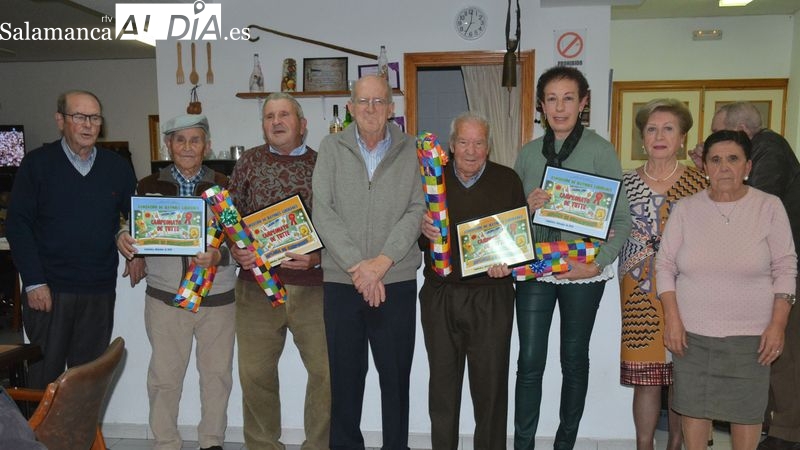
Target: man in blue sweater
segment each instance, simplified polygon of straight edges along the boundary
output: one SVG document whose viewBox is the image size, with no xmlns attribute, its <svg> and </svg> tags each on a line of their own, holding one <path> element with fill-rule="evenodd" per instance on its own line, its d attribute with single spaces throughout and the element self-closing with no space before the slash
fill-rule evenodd
<svg viewBox="0 0 800 450">
<path fill-rule="evenodd" d="M 29 367 L 29 386 L 41 389 L 58 377 L 67 367 L 82 364 L 99 357 L 109 344 L 112 333 L 118 260 L 115 236 L 120 227 L 120 217 L 129 213 L 131 196 L 134 192 L 136 180 L 129 163 L 113 152 L 95 146 L 103 121 L 101 103 L 94 94 L 84 91 L 70 91 L 59 96 L 55 118 L 63 139 L 45 145 L 26 154 L 15 178 L 7 218 L 7 235 L 13 259 L 23 281 L 23 323 L 28 339 L 42 348 L 43 358 Z"/>
</svg>

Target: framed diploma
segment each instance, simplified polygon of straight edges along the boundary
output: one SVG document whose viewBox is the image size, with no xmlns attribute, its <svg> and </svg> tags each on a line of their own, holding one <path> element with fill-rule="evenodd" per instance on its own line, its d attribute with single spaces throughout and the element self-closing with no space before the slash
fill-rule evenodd
<svg viewBox="0 0 800 450">
<path fill-rule="evenodd" d="M 344 91 L 348 91 L 348 61 L 347 57 L 336 57 L 334 58 L 304 58 L 303 63 L 303 91 L 307 92 Z"/>
<path fill-rule="evenodd" d="M 551 195 L 551 200 L 534 213 L 533 224 L 546 226 L 603 240 L 607 239 L 611 221 L 617 202 L 621 184 L 619 180 L 572 170 L 547 166 L 541 187 Z"/>
<path fill-rule="evenodd" d="M 312 223 L 305 207 L 299 195 L 296 194 L 288 198 L 242 218 L 266 252 L 267 258 L 272 266 L 278 265 L 288 258 L 285 254 L 289 252 L 305 254 L 324 247 Z"/>
<path fill-rule="evenodd" d="M 504 212 L 460 223 L 456 227 L 459 250 L 459 262 L 463 278 L 483 274 L 493 265 L 505 263 L 510 266 L 525 263 L 534 259 L 534 248 L 529 221 L 529 213 L 527 205 Z"/>
<path fill-rule="evenodd" d="M 136 196 L 131 197 L 130 231 L 131 235 L 136 241 L 134 245 L 140 255 L 184 255 L 191 256 L 206 250 L 206 208 L 204 200 L 198 197 Z"/>
</svg>

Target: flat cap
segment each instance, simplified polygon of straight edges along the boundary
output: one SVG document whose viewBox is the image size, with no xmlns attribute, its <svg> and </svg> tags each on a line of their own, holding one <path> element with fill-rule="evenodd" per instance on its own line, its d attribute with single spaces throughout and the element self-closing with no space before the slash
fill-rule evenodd
<svg viewBox="0 0 800 450">
<path fill-rule="evenodd" d="M 177 131 L 193 128 L 200 128 L 204 130 L 207 138 L 210 138 L 210 134 L 208 121 L 205 115 L 186 114 L 175 117 L 167 121 L 162 128 L 164 135 L 168 135 Z"/>
</svg>

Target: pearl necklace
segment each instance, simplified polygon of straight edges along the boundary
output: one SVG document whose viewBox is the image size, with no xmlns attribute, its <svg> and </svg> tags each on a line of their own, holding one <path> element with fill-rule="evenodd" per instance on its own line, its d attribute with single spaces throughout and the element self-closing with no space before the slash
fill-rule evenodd
<svg viewBox="0 0 800 450">
<path fill-rule="evenodd" d="M 679 166 L 679 161 L 678 163 L 677 159 L 674 167 L 672 171 L 667 177 L 660 179 L 657 178 L 650 175 L 647 171 L 647 161 L 643 166 L 643 173 L 649 178 L 654 181 L 658 182 L 662 182 L 667 180 L 673 176 L 677 170 Z"/>
</svg>

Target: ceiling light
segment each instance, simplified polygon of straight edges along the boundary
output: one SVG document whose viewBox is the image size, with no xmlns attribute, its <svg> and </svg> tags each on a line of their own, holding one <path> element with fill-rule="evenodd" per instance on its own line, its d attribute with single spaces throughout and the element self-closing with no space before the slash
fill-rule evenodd
<svg viewBox="0 0 800 450">
<path fill-rule="evenodd" d="M 753 0 L 719 0 L 718 6 L 721 7 L 730 7 L 745 6 L 751 2 Z"/>
<path fill-rule="evenodd" d="M 694 30 L 692 33 L 692 40 L 718 40 L 722 39 L 722 29 L 708 29 L 706 30 Z"/>
</svg>

